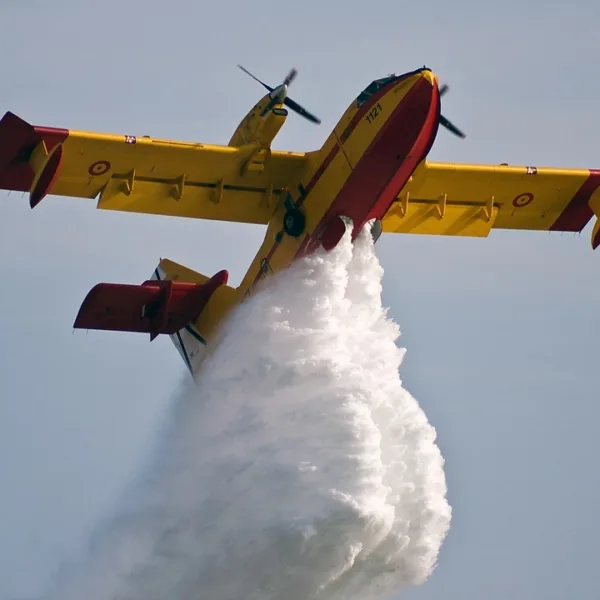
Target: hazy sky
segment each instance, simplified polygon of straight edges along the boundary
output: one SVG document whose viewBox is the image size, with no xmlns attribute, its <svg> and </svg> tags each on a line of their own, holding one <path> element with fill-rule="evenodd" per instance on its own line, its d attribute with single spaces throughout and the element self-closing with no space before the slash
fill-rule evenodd
<svg viewBox="0 0 600 600">
<path fill-rule="evenodd" d="M 289 94 L 323 119 L 319 128 L 291 114 L 274 147 L 307 151 L 320 146 L 351 100 L 372 79 L 428 64 L 452 89 L 444 100 L 444 113 L 469 135 L 463 142 L 441 129 L 430 159 L 592 168 L 600 166 L 598 99 L 600 95 L 600 47 L 597 40 L 600 4 L 584 0 L 558 4 L 538 1 L 401 3 L 396 0 L 275 3 L 113 0 L 97 3 L 68 0 L 3 0 L 0 5 L 0 114 L 9 109 L 35 124 L 226 144 L 239 121 L 263 90 L 235 67 L 239 61 L 269 83 L 277 84 L 294 65 L 300 72 Z M 600 302 L 600 254 L 591 251 L 589 226 L 581 236 L 540 233 L 495 232 L 486 240 L 384 235 L 377 246 L 385 270 L 384 295 L 403 331 L 401 342 L 408 350 L 401 376 L 436 427 L 446 466 L 453 522 L 436 571 L 428 583 L 404 596 L 417 599 L 598 599 L 600 584 L 595 572 L 600 530 L 596 439 L 600 432 L 597 313 Z M 93 201 L 48 197 L 32 212 L 25 197 L 0 192 L 0 381 L 0 599 L 38 594 L 64 554 L 75 550 L 139 464 L 185 368 L 169 339 L 101 332 L 72 332 L 72 322 L 87 291 L 99 281 L 140 282 L 149 276 L 160 257 L 168 257 L 209 275 L 226 267 L 237 285 L 264 234 L 262 228 L 95 211 Z"/>
</svg>

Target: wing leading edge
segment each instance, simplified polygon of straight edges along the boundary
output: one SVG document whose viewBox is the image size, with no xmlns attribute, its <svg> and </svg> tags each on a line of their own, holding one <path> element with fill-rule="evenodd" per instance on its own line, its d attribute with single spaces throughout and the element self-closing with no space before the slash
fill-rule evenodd
<svg viewBox="0 0 600 600">
<path fill-rule="evenodd" d="M 0 121 L 0 189 L 29 192 L 32 209 L 48 194 L 84 198 L 98 198 L 97 208 L 103 209 L 260 224 L 267 224 L 288 181 L 298 176 L 307 163 L 307 154 L 299 153 L 259 150 L 256 146 L 232 147 L 122 135 L 100 134 L 62 129 L 33 126 L 8 111 Z"/>
<path fill-rule="evenodd" d="M 382 221 L 385 232 L 404 233 L 456 235 L 487 237 L 492 228 L 550 231 L 581 232 L 595 215 L 600 217 L 600 170 L 497 165 L 487 165 L 423 162 Z M 600 245 L 600 218 L 592 231 L 592 245 L 594 249 Z"/>
</svg>

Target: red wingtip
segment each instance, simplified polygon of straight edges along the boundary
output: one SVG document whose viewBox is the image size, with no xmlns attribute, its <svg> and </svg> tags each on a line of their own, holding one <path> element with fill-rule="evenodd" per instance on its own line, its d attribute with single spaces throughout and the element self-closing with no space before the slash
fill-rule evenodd
<svg viewBox="0 0 600 600">
<path fill-rule="evenodd" d="M 38 144 L 43 141 L 48 152 L 52 153 L 68 136 L 68 130 L 54 128 L 33 126 L 9 111 L 0 120 L 0 189 L 26 192 L 31 190 L 36 175 L 29 162 L 32 153 Z M 56 178 L 62 157 L 62 151 L 56 150 L 57 156 L 52 155 L 30 197 L 30 204 L 33 208 L 49 191 Z"/>
<path fill-rule="evenodd" d="M 33 178 L 33 171 L 27 163 L 31 150 L 35 147 L 38 140 L 35 130 L 31 125 L 11 112 L 6 112 L 0 121 L 0 188 L 18 191 L 29 191 Z"/>
</svg>

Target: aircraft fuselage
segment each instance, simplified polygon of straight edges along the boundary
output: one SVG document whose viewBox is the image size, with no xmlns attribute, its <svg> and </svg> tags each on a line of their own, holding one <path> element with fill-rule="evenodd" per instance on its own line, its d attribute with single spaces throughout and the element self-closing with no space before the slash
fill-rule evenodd
<svg viewBox="0 0 600 600">
<path fill-rule="evenodd" d="M 439 122 L 440 104 L 437 80 L 430 70 L 424 68 L 413 72 L 376 81 L 366 88 L 348 108 L 320 150 L 314 154 L 307 168 L 298 181 L 290 185 L 286 201 L 278 207 L 269 224 L 263 243 L 238 289 L 245 296 L 252 292 L 255 285 L 267 275 L 285 268 L 296 258 L 306 255 L 322 245 L 327 249 L 334 248 L 346 231 L 341 216 L 353 222 L 353 239 L 368 221 L 382 219 L 392 203 L 430 149 L 436 136 Z"/>
</svg>

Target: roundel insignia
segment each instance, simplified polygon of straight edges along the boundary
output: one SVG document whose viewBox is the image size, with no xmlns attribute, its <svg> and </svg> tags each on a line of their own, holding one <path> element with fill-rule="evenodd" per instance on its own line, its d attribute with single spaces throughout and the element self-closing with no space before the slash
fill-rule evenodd
<svg viewBox="0 0 600 600">
<path fill-rule="evenodd" d="M 527 193 L 522 193 L 518 195 L 514 198 L 512 202 L 513 206 L 517 208 L 521 208 L 526 206 L 530 204 L 534 199 L 534 195 L 529 192 L 525 192 Z"/>
<path fill-rule="evenodd" d="M 105 160 L 100 160 L 102 161 L 97 161 L 91 164 L 87 172 L 92 176 L 98 176 L 103 175 L 109 171 L 111 167 L 111 163 Z"/>
</svg>

